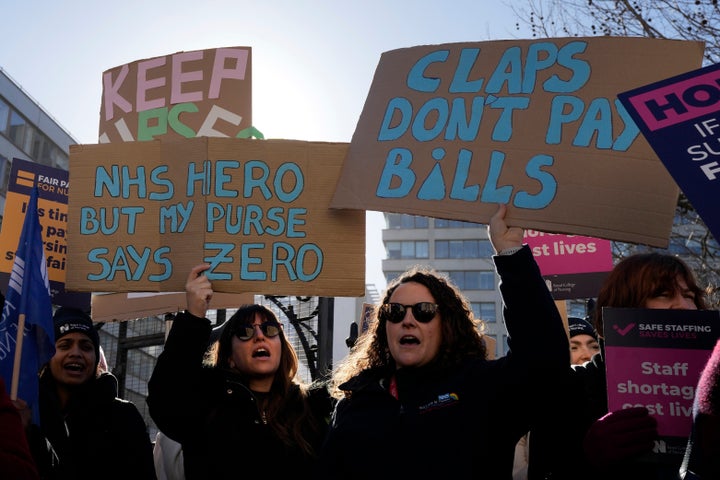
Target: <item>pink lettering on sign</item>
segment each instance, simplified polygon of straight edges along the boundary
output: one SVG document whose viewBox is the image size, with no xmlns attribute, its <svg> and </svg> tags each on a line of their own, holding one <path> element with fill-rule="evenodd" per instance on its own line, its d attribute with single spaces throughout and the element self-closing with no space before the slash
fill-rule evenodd
<svg viewBox="0 0 720 480">
<path fill-rule="evenodd" d="M 172 55 L 143 60 L 108 71 L 103 74 L 103 119 L 108 121 L 133 111 L 140 112 L 186 103 L 201 102 L 205 100 L 220 98 L 224 80 L 244 80 L 248 72 L 249 52 L 248 48 L 221 48 L 212 50 L 213 58 L 204 59 L 204 55 L 211 55 L 205 51 L 180 52 Z M 213 62 L 209 79 L 204 78 L 202 64 L 203 60 Z M 124 87 L 133 93 L 122 93 Z M 135 84 L 134 90 L 129 86 L 134 80 Z"/>
<path fill-rule="evenodd" d="M 526 229 L 524 240 L 530 247 L 543 275 L 555 275 L 611 271 L 612 265 L 611 241 L 590 237 L 559 234 L 550 234 Z"/>
<path fill-rule="evenodd" d="M 132 112 L 132 104 L 120 95 L 119 91 L 127 77 L 129 72 L 129 65 L 123 65 L 120 70 L 117 77 L 113 81 L 111 73 L 105 73 L 103 76 L 103 84 L 105 115 L 105 119 L 110 121 L 114 116 L 114 106 L 116 106 L 125 113 Z"/>
<path fill-rule="evenodd" d="M 248 51 L 244 49 L 231 49 L 223 48 L 217 50 L 213 70 L 208 97 L 212 99 L 219 97 L 221 83 L 223 79 L 232 79 L 243 80 L 245 77 L 245 73 L 247 65 Z M 230 67 L 226 66 L 229 63 L 235 63 Z"/>
<path fill-rule="evenodd" d="M 644 405 L 658 421 L 658 431 L 659 435 L 685 437 L 689 435 L 692 421 L 692 407 L 698 376 L 708 357 L 708 352 L 704 350 L 684 349 L 674 349 L 670 350 L 632 347 L 612 347 L 606 349 L 607 363 L 608 406 L 610 411 Z"/>
<path fill-rule="evenodd" d="M 653 131 L 717 112 L 720 105 L 720 71 L 714 70 L 708 73 L 684 80 L 627 98 L 649 130 Z"/>
<path fill-rule="evenodd" d="M 203 70 L 183 71 L 184 64 L 203 59 L 203 51 L 193 51 L 191 52 L 184 52 L 173 56 L 172 63 L 172 78 L 178 79 L 172 83 L 170 103 L 174 105 L 184 103 L 201 101 L 203 96 L 201 90 L 183 92 L 183 84 L 188 82 L 199 81 L 203 79 Z"/>
<path fill-rule="evenodd" d="M 153 100 L 147 100 L 147 94 L 148 90 L 166 86 L 166 79 L 161 76 L 156 78 L 147 78 L 153 76 L 147 73 L 157 67 L 163 67 L 166 62 L 165 57 L 159 57 L 144 61 L 138 62 L 137 81 L 136 104 L 137 111 L 143 111 L 155 108 L 162 108 L 165 104 L 165 99 L 161 97 Z"/>
</svg>

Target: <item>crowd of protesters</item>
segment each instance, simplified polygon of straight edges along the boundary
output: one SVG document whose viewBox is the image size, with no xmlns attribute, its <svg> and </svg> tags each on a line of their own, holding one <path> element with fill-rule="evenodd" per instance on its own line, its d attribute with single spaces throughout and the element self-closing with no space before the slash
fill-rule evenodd
<svg viewBox="0 0 720 480">
<path fill-rule="evenodd" d="M 501 204 L 488 225 L 508 336 L 509 353 L 496 359 L 488 355 L 482 319 L 475 318 L 465 296 L 445 275 L 428 267 L 413 266 L 388 284 L 369 329 L 358 337 L 327 379 L 308 384 L 298 380 L 299 357 L 285 335 L 282 323 L 272 310 L 259 304 L 243 305 L 215 332 L 207 315 L 213 296 L 212 282 L 202 273 L 210 266 L 202 262 L 191 269 L 186 280 L 187 309 L 177 314 L 148 385 L 147 405 L 159 430 L 154 449 L 143 418 L 134 403 L 118 398 L 117 380 L 104 364 L 97 329 L 87 312 L 62 306 L 54 314 L 55 354 L 39 373 L 39 423 L 35 423 L 24 399 L 10 399 L 0 377 L 0 472 L 3 478 L 34 479 L 136 478 L 141 479 L 217 479 L 288 474 L 324 478 L 491 478 L 496 480 L 553 478 L 683 480 L 720 478 L 720 339 L 699 379 L 693 405 L 692 428 L 684 455 L 647 462 L 658 436 L 657 421 L 645 406 L 608 411 L 603 328 L 603 307 L 706 310 L 705 294 L 688 265 L 673 255 L 657 253 L 634 254 L 615 265 L 600 290 L 590 321 L 572 317 L 564 322 L 528 246 L 523 244 L 523 230 L 505 224 L 506 207 Z M 526 440 L 522 477 L 512 473 L 519 440 Z"/>
</svg>

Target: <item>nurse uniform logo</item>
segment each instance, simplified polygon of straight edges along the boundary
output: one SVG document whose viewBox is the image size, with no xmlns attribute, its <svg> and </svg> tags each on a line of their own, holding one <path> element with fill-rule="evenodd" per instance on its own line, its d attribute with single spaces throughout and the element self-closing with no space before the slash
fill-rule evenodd
<svg viewBox="0 0 720 480">
<path fill-rule="evenodd" d="M 444 408 L 449 406 L 453 406 L 459 402 L 459 397 L 456 393 L 451 392 L 447 393 L 438 395 L 437 399 L 433 400 L 426 404 L 420 406 L 419 409 L 420 413 L 424 413 L 440 408 Z"/>
</svg>

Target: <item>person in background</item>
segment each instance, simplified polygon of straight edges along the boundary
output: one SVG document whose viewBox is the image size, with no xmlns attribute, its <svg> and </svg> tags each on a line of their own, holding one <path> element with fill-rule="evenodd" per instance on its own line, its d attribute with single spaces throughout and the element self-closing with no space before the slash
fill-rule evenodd
<svg viewBox="0 0 720 480">
<path fill-rule="evenodd" d="M 489 360 L 482 334 L 466 298 L 446 277 L 429 268 L 414 267 L 389 283 L 377 312 L 377 318 L 332 373 L 331 390 L 338 400 L 321 454 L 317 478 L 330 479 L 466 478 L 511 479 L 514 445 L 542 413 L 543 402 L 537 399 L 568 377 L 569 345 L 562 319 L 542 277 L 529 247 L 523 244 L 523 229 L 508 227 L 505 221 L 506 205 L 500 205 L 487 227 L 496 254 L 493 258 L 499 276 L 511 352 L 495 360 Z"/>
<path fill-rule="evenodd" d="M 159 480 L 185 480 L 184 467 L 184 459 L 182 449 L 182 445 L 161 432 L 159 430 L 156 435 L 153 451 L 156 472 Z M 220 336 L 227 321 L 219 325 L 214 327 L 211 332 L 208 349 L 216 343 Z"/>
<path fill-rule="evenodd" d="M 7 392 L 4 378 L 0 377 L 0 472 L 3 478 L 18 480 L 39 480 L 40 476 L 31 453 L 20 412 L 16 408 Z"/>
<path fill-rule="evenodd" d="M 186 282 L 187 310 L 178 314 L 173 323 L 164 347 L 149 381 L 147 402 L 152 417 L 161 432 L 182 445 L 185 479 L 210 479 L 307 477 L 314 468 L 318 450 L 325 435 L 332 402 L 325 385 L 319 383 L 307 385 L 297 379 L 299 361 L 295 351 L 284 334 L 282 326 L 273 311 L 261 305 L 242 305 L 224 324 L 218 342 L 206 353 L 211 327 L 210 320 L 205 317 L 213 295 L 212 283 L 203 272 L 211 266 L 204 263 L 192 268 Z"/>
<path fill-rule="evenodd" d="M 693 423 L 692 430 L 680 470 L 680 480 L 703 480 L 720 479 L 720 339 L 718 339 L 711 355 L 702 372 L 697 385 L 693 408 Z"/>
<path fill-rule="evenodd" d="M 597 333 L 589 320 L 582 318 L 572 316 L 568 318 L 568 329 L 570 342 L 571 360 L 571 365 L 580 365 L 591 360 L 593 355 L 600 352 L 600 346 Z"/>
<path fill-rule="evenodd" d="M 531 432 L 533 440 L 530 445 L 529 478 L 575 479 L 580 471 L 586 479 L 609 479 L 618 480 L 631 479 L 656 480 L 677 479 L 681 458 L 665 455 L 665 462 L 648 463 L 642 457 L 652 451 L 657 436 L 657 422 L 645 407 L 636 407 L 608 412 L 606 379 L 603 352 L 603 307 L 669 309 L 707 309 L 706 294 L 698 285 L 695 275 L 686 263 L 676 256 L 658 252 L 632 254 L 618 262 L 603 282 L 595 304 L 594 318 L 595 329 L 599 336 L 601 349 L 589 362 L 572 367 L 571 379 L 566 396 L 575 400 L 564 405 L 564 420 L 537 433 Z"/>
<path fill-rule="evenodd" d="M 600 352 L 597 333 L 591 323 L 587 319 L 571 316 L 568 319 L 568 332 L 570 344 L 571 365 L 580 365 L 590 360 L 594 354 Z M 529 450 L 529 432 L 521 438 L 516 446 L 515 457 L 513 469 L 513 480 L 528 480 Z"/>
<path fill-rule="evenodd" d="M 117 380 L 109 371 L 98 375 L 99 349 L 99 338 L 91 318 L 82 310 L 62 306 L 54 313 L 55 354 L 40 371 L 40 426 L 26 425 L 34 457 L 42 478 L 63 479 L 155 479 L 151 444 L 144 419 L 133 403 L 117 398 Z"/>
<path fill-rule="evenodd" d="M 156 473 L 158 480 L 185 480 L 183 454 L 181 444 L 171 439 L 161 431 L 157 431 L 156 437 L 153 449 L 153 453 Z"/>
</svg>

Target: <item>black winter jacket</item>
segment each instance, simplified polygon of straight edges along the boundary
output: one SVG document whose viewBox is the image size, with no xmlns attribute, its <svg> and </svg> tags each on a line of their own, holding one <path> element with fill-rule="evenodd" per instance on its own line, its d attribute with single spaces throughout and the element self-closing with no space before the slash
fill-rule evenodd
<svg viewBox="0 0 720 480">
<path fill-rule="evenodd" d="M 144 419 L 134 404 L 117 397 L 117 380 L 111 373 L 105 373 L 81 386 L 75 391 L 64 412 L 60 411 L 59 400 L 56 393 L 55 380 L 47 367 L 40 378 L 40 429 L 34 426 L 29 432 L 34 456 L 43 479 L 81 480 L 90 479 L 123 479 L 154 480 L 156 476 L 154 468 L 152 446 Z M 48 455 L 46 440 L 50 443 L 51 451 Z"/>
<path fill-rule="evenodd" d="M 601 353 L 595 354 L 591 360 L 582 365 L 574 365 L 570 367 L 570 380 L 567 391 L 560 396 L 566 400 L 557 404 L 557 415 L 553 415 L 553 421 L 532 431 L 529 444 L 529 465 L 528 476 L 529 480 L 575 480 L 581 471 L 584 480 L 678 480 L 683 452 L 658 454 L 650 453 L 600 468 L 592 465 L 586 458 L 583 442 L 586 434 L 594 422 L 608 413 L 607 385 L 605 363 L 603 358 L 604 346 L 601 341 Z"/>
<path fill-rule="evenodd" d="M 337 404 L 322 455 L 321 478 L 366 479 L 429 478 L 485 478 L 495 480 L 511 480 L 515 444 L 543 413 L 543 397 L 557 385 L 568 380 L 569 346 L 562 320 L 529 249 L 526 245 L 522 250 L 512 255 L 493 257 L 501 280 L 500 289 L 505 302 L 504 315 L 509 335 L 510 353 L 496 360 L 470 360 L 448 371 L 431 366 L 390 371 L 374 370 L 364 371 L 340 388 L 353 392 Z M 398 401 L 388 391 L 388 380 L 394 372 L 397 380 Z"/>
<path fill-rule="evenodd" d="M 210 321 L 183 312 L 175 319 L 170 333 L 148 384 L 149 392 L 147 400 L 151 415 L 159 430 L 182 445 L 186 479 L 287 478 L 299 478 L 312 469 L 315 459 L 308 456 L 298 447 L 285 445 L 262 419 L 253 394 L 238 376 L 230 371 L 202 366 L 202 361 L 211 332 Z M 319 433 L 306 437 L 318 451 L 325 432 L 332 405 L 327 389 L 319 386 L 312 391 L 310 405 L 320 428 Z M 297 385 L 292 393 L 298 400 L 294 408 L 302 408 Z M 285 412 L 290 417 L 294 417 L 294 412 Z"/>
</svg>

